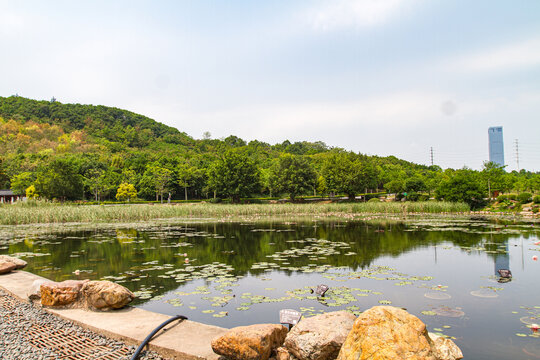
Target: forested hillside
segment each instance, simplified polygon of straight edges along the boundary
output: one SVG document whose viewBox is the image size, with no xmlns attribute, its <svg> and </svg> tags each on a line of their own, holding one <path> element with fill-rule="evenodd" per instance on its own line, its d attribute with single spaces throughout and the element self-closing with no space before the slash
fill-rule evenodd
<svg viewBox="0 0 540 360">
<path fill-rule="evenodd" d="M 10 188 L 18 192 L 41 198 L 65 200 L 94 199 L 98 200 L 139 198 L 146 199 L 167 198 L 169 193 L 173 199 L 230 198 L 234 201 L 250 196 L 287 196 L 293 199 L 305 195 L 343 194 L 351 198 L 366 192 L 386 191 L 399 194 L 407 193 L 408 201 L 433 196 L 452 201 L 465 200 L 473 206 L 489 195 L 487 190 L 507 192 L 512 190 L 536 192 L 540 191 L 540 175 L 524 171 L 508 173 L 492 164 L 486 164 L 483 171 L 442 169 L 437 166 L 418 165 L 393 157 L 368 156 L 330 147 L 321 142 L 285 142 L 272 145 L 258 141 L 247 142 L 233 135 L 222 139 L 194 139 L 185 133 L 141 115 L 112 107 L 61 103 L 53 99 L 49 101 L 38 101 L 15 96 L 0 98 L 0 188 Z"/>
</svg>

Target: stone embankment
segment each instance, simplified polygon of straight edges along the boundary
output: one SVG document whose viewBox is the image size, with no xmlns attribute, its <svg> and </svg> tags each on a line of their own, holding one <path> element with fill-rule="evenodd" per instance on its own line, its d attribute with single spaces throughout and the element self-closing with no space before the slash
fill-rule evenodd
<svg viewBox="0 0 540 360">
<path fill-rule="evenodd" d="M 213 350 L 227 359 L 244 360 L 266 360 L 270 359 L 283 360 L 384 360 L 406 359 L 427 360 L 456 360 L 464 358 L 462 352 L 451 340 L 428 333 L 425 325 L 421 320 L 402 309 L 389 306 L 376 306 L 362 313 L 358 318 L 345 311 L 332 312 L 301 320 L 290 332 L 286 333 L 286 328 L 278 325 L 257 325 L 234 328 L 222 336 L 211 341 Z"/>
</svg>

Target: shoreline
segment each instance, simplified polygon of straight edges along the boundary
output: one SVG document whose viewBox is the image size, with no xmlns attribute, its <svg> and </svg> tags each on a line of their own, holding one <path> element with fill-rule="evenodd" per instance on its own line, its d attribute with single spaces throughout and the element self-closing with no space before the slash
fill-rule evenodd
<svg viewBox="0 0 540 360">
<path fill-rule="evenodd" d="M 74 326 L 81 326 L 82 331 L 73 330 L 81 336 L 94 337 L 99 341 L 107 341 L 117 347 L 122 346 L 134 350 L 143 341 L 147 335 L 161 323 L 170 318 L 169 316 L 129 306 L 119 310 L 103 312 L 97 312 L 78 309 L 63 309 L 41 308 L 31 305 L 26 299 L 31 292 L 33 281 L 45 279 L 29 272 L 17 270 L 8 274 L 0 275 L 0 290 L 4 290 L 8 295 L 13 297 L 22 304 L 22 308 L 27 312 L 32 308 L 39 313 L 50 322 L 51 315 L 60 321 L 54 320 L 52 324 L 61 329 L 64 325 L 71 329 Z M 210 343 L 214 337 L 222 335 L 227 329 L 187 320 L 169 325 L 166 330 L 159 333 L 152 339 L 147 348 L 165 358 L 184 359 L 188 360 L 201 359 L 217 360 L 219 356 L 213 352 Z M 161 359 L 152 353 L 145 359 Z M 0 310 L 4 308 L 0 301 Z M 40 321 L 40 314 L 35 320 Z M 31 359 L 36 357 L 27 357 Z"/>
</svg>

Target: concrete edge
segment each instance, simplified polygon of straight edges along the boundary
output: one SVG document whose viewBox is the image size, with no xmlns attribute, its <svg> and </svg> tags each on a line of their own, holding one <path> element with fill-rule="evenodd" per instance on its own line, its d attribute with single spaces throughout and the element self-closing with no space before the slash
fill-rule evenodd
<svg viewBox="0 0 540 360">
<path fill-rule="evenodd" d="M 97 312 L 79 309 L 63 309 L 41 308 L 47 312 L 109 338 L 122 341 L 127 344 L 137 346 L 159 325 L 170 317 L 170 316 L 132 307 L 128 307 L 123 309 L 104 312 Z M 205 359 L 216 360 L 220 357 L 212 351 L 210 344 L 212 339 L 225 333 L 227 329 L 187 320 L 174 322 L 165 327 L 167 331 L 160 331 L 149 344 L 148 348 L 167 358 L 191 360 Z M 32 293 L 32 284 L 37 280 L 50 280 L 25 271 L 17 270 L 7 274 L 0 275 L 0 288 L 21 301 L 29 302 L 28 295 Z"/>
</svg>

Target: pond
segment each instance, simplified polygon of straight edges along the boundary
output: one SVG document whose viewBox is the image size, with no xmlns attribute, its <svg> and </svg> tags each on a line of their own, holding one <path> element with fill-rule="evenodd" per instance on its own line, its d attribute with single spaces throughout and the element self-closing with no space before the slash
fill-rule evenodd
<svg viewBox="0 0 540 360">
<path fill-rule="evenodd" d="M 15 234 L 0 236 L 0 253 L 15 254 L 28 261 L 27 270 L 56 281 L 81 278 L 106 279 L 123 284 L 138 295 L 135 306 L 170 315 L 182 314 L 192 320 L 225 327 L 262 323 L 279 323 L 279 309 L 295 309 L 308 316 L 330 311 L 347 310 L 357 314 L 375 305 L 388 304 L 406 309 L 427 324 L 429 331 L 453 338 L 468 359 L 540 359 L 540 337 L 527 326 L 533 323 L 540 323 L 540 263 L 532 258 L 540 255 L 539 225 L 534 223 L 457 218 L 416 218 L 402 221 L 380 219 L 375 221 L 311 220 L 260 222 L 196 222 L 137 227 L 111 226 L 95 229 L 19 235 Z M 330 287 L 323 298 L 312 292 L 320 283 Z M 510 269 L 513 275 L 511 279 L 500 278 L 498 269 Z"/>
</svg>

